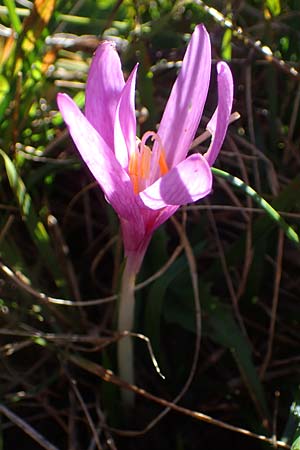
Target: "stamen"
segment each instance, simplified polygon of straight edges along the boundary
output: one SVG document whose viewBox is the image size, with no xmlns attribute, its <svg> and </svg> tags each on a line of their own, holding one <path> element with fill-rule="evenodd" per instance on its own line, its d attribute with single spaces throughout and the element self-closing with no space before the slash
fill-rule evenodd
<svg viewBox="0 0 300 450">
<path fill-rule="evenodd" d="M 145 145 L 147 140 L 148 140 L 150 137 L 152 142 L 153 141 L 156 139 L 160 141 L 160 137 L 159 139 L 158 136 L 155 132 L 151 131 L 147 131 L 143 136 L 141 140 L 141 145 Z"/>
<path fill-rule="evenodd" d="M 152 131 L 147 131 L 143 136 L 141 143 L 145 143 L 147 139 L 151 137 L 152 142 L 153 141 L 157 140 L 159 148 L 158 153 L 158 162 L 160 169 L 161 175 L 165 175 L 169 170 L 166 160 L 163 145 L 160 136 L 156 133 Z"/>
<path fill-rule="evenodd" d="M 163 150 L 161 150 L 159 156 L 159 164 L 162 176 L 163 175 L 165 175 L 169 170 L 166 161 L 165 156 Z"/>
<path fill-rule="evenodd" d="M 169 170 L 167 164 L 161 139 L 154 131 L 148 131 L 143 136 L 141 140 L 137 139 L 136 149 L 131 153 L 129 163 L 128 170 L 133 186 L 134 193 L 137 194 L 142 190 L 146 188 L 150 183 L 155 181 L 151 178 L 155 177 L 156 172 L 158 176 L 165 175 Z M 155 151 L 155 157 L 149 146 L 146 145 L 146 142 L 150 137 L 152 141 L 157 141 L 158 145 Z M 157 173 L 155 167 L 160 167 Z"/>
<path fill-rule="evenodd" d="M 145 179 L 149 176 L 150 170 L 151 154 L 152 154 L 151 150 L 148 146 L 144 145 L 141 150 L 140 152 L 141 164 L 141 177 Z"/>
<path fill-rule="evenodd" d="M 138 159 L 139 155 L 137 152 L 133 152 L 131 155 L 129 162 L 128 170 L 133 186 L 134 193 L 137 194 L 139 191 L 138 172 Z"/>
</svg>

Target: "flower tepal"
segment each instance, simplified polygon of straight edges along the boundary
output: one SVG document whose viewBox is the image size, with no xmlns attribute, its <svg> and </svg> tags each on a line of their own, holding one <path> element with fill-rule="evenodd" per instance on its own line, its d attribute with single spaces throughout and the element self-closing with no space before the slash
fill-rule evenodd
<svg viewBox="0 0 300 450">
<path fill-rule="evenodd" d="M 209 36 L 204 26 L 198 25 L 193 33 L 182 63 L 181 69 L 173 87 L 157 132 L 147 132 L 140 140 L 136 136 L 135 99 L 136 66 L 125 83 L 123 76 L 120 60 L 113 44 L 109 42 L 102 43 L 98 48 L 93 58 L 87 81 L 85 116 L 78 108 L 72 99 L 65 94 L 58 94 L 58 105 L 72 137 L 83 159 L 103 190 L 107 199 L 120 217 L 126 254 L 139 253 L 142 258 L 154 230 L 171 216 L 179 206 L 196 201 L 206 196 L 211 191 L 212 181 L 211 166 L 215 160 L 223 142 L 228 125 L 231 111 L 233 92 L 232 76 L 228 65 L 222 62 L 217 65 L 218 79 L 218 105 L 214 114 L 208 125 L 208 129 L 212 135 L 210 147 L 204 156 L 197 153 L 188 156 L 188 152 L 200 122 L 209 86 L 211 67 L 211 49 Z"/>
</svg>

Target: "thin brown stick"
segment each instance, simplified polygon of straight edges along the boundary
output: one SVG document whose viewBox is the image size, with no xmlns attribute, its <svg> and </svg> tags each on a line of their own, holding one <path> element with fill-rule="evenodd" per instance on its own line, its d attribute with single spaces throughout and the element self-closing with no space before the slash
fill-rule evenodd
<svg viewBox="0 0 300 450">
<path fill-rule="evenodd" d="M 237 300 L 238 302 L 245 290 L 249 272 L 251 265 L 253 257 L 252 244 L 252 225 L 251 221 L 252 217 L 252 213 L 251 209 L 252 205 L 252 200 L 248 195 L 246 199 L 247 206 L 250 210 L 246 222 L 246 236 L 245 255 L 244 262 L 238 289 L 236 293 Z M 243 179 L 249 185 L 249 179 L 245 164 L 240 152 L 234 140 L 228 135 L 227 139 L 235 154 L 236 154 L 239 165 Z"/>
<path fill-rule="evenodd" d="M 246 221 L 248 217 L 248 215 L 245 211 L 242 203 L 239 199 L 238 197 L 225 180 L 220 178 L 216 178 L 218 179 L 216 180 L 221 187 L 232 201 L 240 210 L 241 216 L 242 214 Z"/>
<path fill-rule="evenodd" d="M 295 67 L 291 66 L 284 61 L 276 57 L 268 46 L 264 45 L 258 40 L 254 40 L 244 31 L 242 27 L 238 26 L 234 26 L 230 17 L 224 15 L 214 8 L 209 6 L 202 0 L 194 0 L 195 3 L 199 5 L 222 26 L 232 30 L 232 33 L 234 37 L 242 41 L 246 45 L 251 47 L 262 56 L 265 60 L 274 64 L 278 68 L 287 74 L 300 80 L 300 73 Z"/>
<path fill-rule="evenodd" d="M 288 142 L 291 142 L 294 134 L 295 128 L 297 121 L 298 114 L 299 110 L 300 102 L 300 85 L 298 82 L 298 86 L 297 91 L 295 96 L 295 100 L 293 104 L 293 108 L 290 123 L 288 129 Z"/>
<path fill-rule="evenodd" d="M 274 338 L 276 320 L 277 312 L 279 297 L 279 291 L 282 272 L 283 249 L 284 247 L 284 234 L 282 230 L 279 229 L 277 250 L 276 271 L 274 285 L 274 290 L 272 302 L 271 317 L 269 329 L 269 335 L 267 351 L 262 365 L 260 371 L 260 376 L 263 380 L 266 370 L 270 362 L 272 354 Z"/>
<path fill-rule="evenodd" d="M 0 234 L 0 243 L 2 242 L 5 236 L 9 230 L 13 222 L 15 217 L 11 213 L 8 218 L 6 222 L 2 228 Z"/>
<path fill-rule="evenodd" d="M 90 270 L 92 275 L 93 279 L 97 279 L 95 273 L 101 261 L 110 248 L 117 242 L 119 238 L 118 235 L 114 235 L 104 244 L 100 250 L 96 255 L 92 262 Z"/>
<path fill-rule="evenodd" d="M 0 335 L 13 336 L 23 337 L 30 338 L 31 342 L 34 339 L 40 338 L 57 344 L 66 343 L 64 344 L 77 343 L 91 343 L 95 344 L 104 345 L 108 342 L 114 342 L 118 339 L 118 335 L 111 337 L 99 337 L 95 335 L 80 335 L 72 333 L 72 334 L 46 333 L 36 330 L 32 329 L 32 331 L 24 331 L 16 329 L 12 329 L 0 328 Z"/>
<path fill-rule="evenodd" d="M 246 329 L 239 309 L 238 300 L 233 284 L 228 268 L 226 259 L 224 251 L 219 234 L 214 216 L 212 211 L 208 210 L 208 215 L 211 225 L 212 229 L 214 233 L 219 254 L 221 263 L 225 278 L 227 287 L 232 301 L 234 311 L 238 322 L 245 336 L 247 336 Z"/>
<path fill-rule="evenodd" d="M 56 217 L 51 214 L 49 214 L 47 218 L 47 223 L 49 231 L 53 239 L 54 244 L 61 267 L 65 275 L 71 290 L 72 294 L 76 301 L 81 301 L 80 292 L 74 267 L 71 260 L 68 246 L 65 240 L 62 232 Z M 81 310 L 82 317 L 84 314 L 82 310 Z"/>
<path fill-rule="evenodd" d="M 102 450 L 102 447 L 99 440 L 98 434 L 94 425 L 93 421 L 89 412 L 80 393 L 78 388 L 77 387 L 77 383 L 74 379 L 69 377 L 71 386 L 80 404 L 88 422 L 88 424 L 92 432 L 94 439 L 96 445 L 98 450 Z"/>
<path fill-rule="evenodd" d="M 188 211 L 191 210 L 206 210 L 208 209 L 213 210 L 217 210 L 224 211 L 222 210 L 241 212 L 240 207 L 236 206 L 230 205 L 212 204 L 214 205 L 208 204 L 204 205 L 204 204 L 199 205 L 195 204 L 197 205 L 189 205 L 184 208 Z M 300 213 L 293 212 L 291 213 L 278 210 L 277 212 L 282 216 L 287 218 L 296 219 L 300 220 Z M 265 211 L 263 209 L 254 207 L 250 207 L 244 206 L 243 209 L 247 212 L 251 212 L 261 214 L 265 214 Z"/>
<path fill-rule="evenodd" d="M 205 422 L 219 427 L 225 429 L 268 443 L 272 446 L 274 444 L 273 439 L 265 436 L 254 433 L 241 427 L 237 427 L 197 411 L 193 411 L 154 395 L 135 385 L 131 385 L 122 380 L 111 371 L 105 369 L 101 366 L 93 362 L 87 360 L 79 356 L 68 353 L 66 357 L 69 361 L 85 370 L 98 376 L 106 382 L 110 382 L 124 389 L 132 390 L 136 394 L 156 403 L 197 420 Z M 290 449 L 290 446 L 286 443 L 282 441 L 276 441 L 276 445 L 281 448 Z M 127 430 L 120 432 L 124 435 L 129 436 L 139 434 L 139 431 L 134 431 Z"/>
<path fill-rule="evenodd" d="M 195 138 L 192 143 L 189 149 L 189 151 L 192 150 L 208 139 L 211 138 L 211 133 L 210 131 L 206 129 L 203 133 Z M 235 112 L 231 114 L 229 118 L 229 125 L 240 118 L 240 114 L 237 112 Z"/>
<path fill-rule="evenodd" d="M 248 64 L 245 69 L 245 91 L 246 103 L 247 117 L 249 132 L 250 140 L 253 145 L 255 145 L 255 133 L 254 128 L 253 111 L 252 104 L 253 106 L 252 93 L 252 70 L 251 65 Z M 258 167 L 258 163 L 255 158 L 252 162 L 255 184 L 255 188 L 257 192 L 261 193 L 261 185 L 259 172 Z M 250 52 L 253 53 L 253 50 Z"/>
<path fill-rule="evenodd" d="M 77 444 L 78 440 L 76 422 L 76 399 L 75 394 L 73 389 L 69 388 L 69 403 L 70 407 L 68 413 L 68 428 L 67 432 L 68 440 L 68 450 L 78 450 L 78 448 Z"/>
<path fill-rule="evenodd" d="M 149 284 L 151 283 L 162 276 L 166 271 L 175 261 L 183 249 L 183 245 L 178 245 L 175 249 L 173 253 L 164 266 L 148 278 L 143 282 L 137 284 L 135 290 L 139 290 L 145 287 Z"/>
<path fill-rule="evenodd" d="M 267 169 L 266 173 L 269 180 L 269 186 L 272 194 L 276 196 L 279 190 L 279 185 L 278 180 L 277 173 L 271 160 L 256 146 L 243 137 L 236 134 L 232 138 L 238 143 L 244 147 L 248 149 L 262 161 L 267 165 Z"/>
<path fill-rule="evenodd" d="M 26 277 L 21 274 L 20 272 L 16 273 L 10 268 L 1 261 L 0 262 L 0 270 L 15 284 L 26 291 L 28 293 L 43 302 L 66 306 L 80 307 L 83 306 L 92 306 L 106 303 L 114 301 L 117 299 L 117 295 L 113 295 L 99 299 L 88 300 L 84 301 L 74 301 L 56 298 L 47 295 L 34 289 L 29 283 Z M 141 289 L 147 285 L 154 281 L 162 275 L 172 264 L 176 259 L 182 250 L 183 246 L 178 246 L 174 251 L 169 260 L 165 263 L 163 267 L 145 281 L 136 285 L 135 290 Z"/>
<path fill-rule="evenodd" d="M 98 186 L 98 184 L 95 180 L 95 182 L 90 183 L 82 188 L 71 200 L 67 206 L 62 222 L 62 228 L 64 228 L 66 226 L 68 218 L 73 207 L 76 203 L 81 197 L 83 195 L 88 191 Z"/>
<path fill-rule="evenodd" d="M 35 441 L 43 448 L 47 450 L 59 450 L 57 447 L 52 444 L 42 435 L 31 426 L 18 416 L 2 404 L 0 404 L 0 412 L 4 415 L 12 422 L 21 429 Z"/>
<path fill-rule="evenodd" d="M 96 397 L 96 402 L 95 406 L 96 412 L 98 416 L 101 428 L 103 428 L 103 430 L 105 437 L 105 442 L 109 450 L 117 450 L 113 437 L 107 425 L 106 424 L 106 419 L 104 414 L 100 406 L 100 398 L 99 391 Z M 93 449 L 89 449 L 87 450 L 91 450 Z"/>
<path fill-rule="evenodd" d="M 279 391 L 275 391 L 275 401 L 273 417 L 273 421 L 272 425 L 273 433 L 274 448 L 277 448 L 276 441 L 277 443 L 277 424 L 278 410 L 279 404 L 280 392 Z"/>
</svg>

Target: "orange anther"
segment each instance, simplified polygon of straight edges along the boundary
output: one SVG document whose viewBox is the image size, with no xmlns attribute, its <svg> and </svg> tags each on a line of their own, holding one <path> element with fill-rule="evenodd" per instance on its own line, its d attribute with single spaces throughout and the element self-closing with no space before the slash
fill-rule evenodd
<svg viewBox="0 0 300 450">
<path fill-rule="evenodd" d="M 162 176 L 163 175 L 165 175 L 169 170 L 166 161 L 165 156 L 163 150 L 160 151 L 159 160 L 159 164 Z"/>
<path fill-rule="evenodd" d="M 141 148 L 140 159 L 140 176 L 145 179 L 148 178 L 150 171 L 150 165 L 152 152 L 148 146 L 144 145 L 142 149 Z"/>
<path fill-rule="evenodd" d="M 138 165 L 139 161 L 138 160 L 139 154 L 135 151 L 134 153 L 133 151 L 130 157 L 128 169 L 129 175 L 131 179 L 133 186 L 134 193 L 137 194 L 139 191 L 138 171 L 139 171 Z"/>
<path fill-rule="evenodd" d="M 159 137 L 156 133 L 152 132 L 146 132 L 141 141 L 137 139 L 137 145 L 135 150 L 131 153 L 129 161 L 128 170 L 129 175 L 132 182 L 134 193 L 137 194 L 148 186 L 150 182 L 151 174 L 150 175 L 151 167 L 152 150 L 146 144 L 146 140 L 151 137 L 152 141 L 156 140 L 158 144 L 158 163 L 160 170 L 160 175 L 165 175 L 169 171 L 165 157 L 163 148 L 162 143 Z"/>
</svg>

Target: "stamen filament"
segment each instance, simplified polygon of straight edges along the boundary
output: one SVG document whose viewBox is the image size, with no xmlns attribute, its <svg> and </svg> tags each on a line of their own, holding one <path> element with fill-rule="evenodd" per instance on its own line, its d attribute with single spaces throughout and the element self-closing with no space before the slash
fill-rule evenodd
<svg viewBox="0 0 300 450">
<path fill-rule="evenodd" d="M 143 146 L 140 153 L 141 165 L 141 177 L 145 180 L 148 176 L 150 172 L 151 152 L 150 148 L 148 146 L 144 145 Z"/>
<path fill-rule="evenodd" d="M 128 170 L 129 171 L 129 175 L 131 179 L 133 186 L 134 193 L 136 194 L 139 192 L 138 179 L 138 156 L 137 152 L 133 152 L 130 158 Z"/>
<path fill-rule="evenodd" d="M 161 139 L 154 131 L 147 131 L 140 141 L 137 137 L 137 146 L 130 156 L 128 172 L 132 182 L 134 193 L 137 194 L 148 186 L 151 182 L 156 181 L 151 179 L 151 172 L 153 176 L 153 169 L 158 166 L 159 166 L 158 176 L 162 176 L 168 173 L 169 169 L 167 164 Z M 146 142 L 150 137 L 152 141 L 157 141 L 158 145 L 158 149 L 155 152 L 155 156 L 153 160 L 153 153 L 149 146 L 146 145 Z"/>
<path fill-rule="evenodd" d="M 163 150 L 161 150 L 159 156 L 159 164 L 162 176 L 163 175 L 165 175 L 169 171 L 165 157 Z"/>
</svg>

